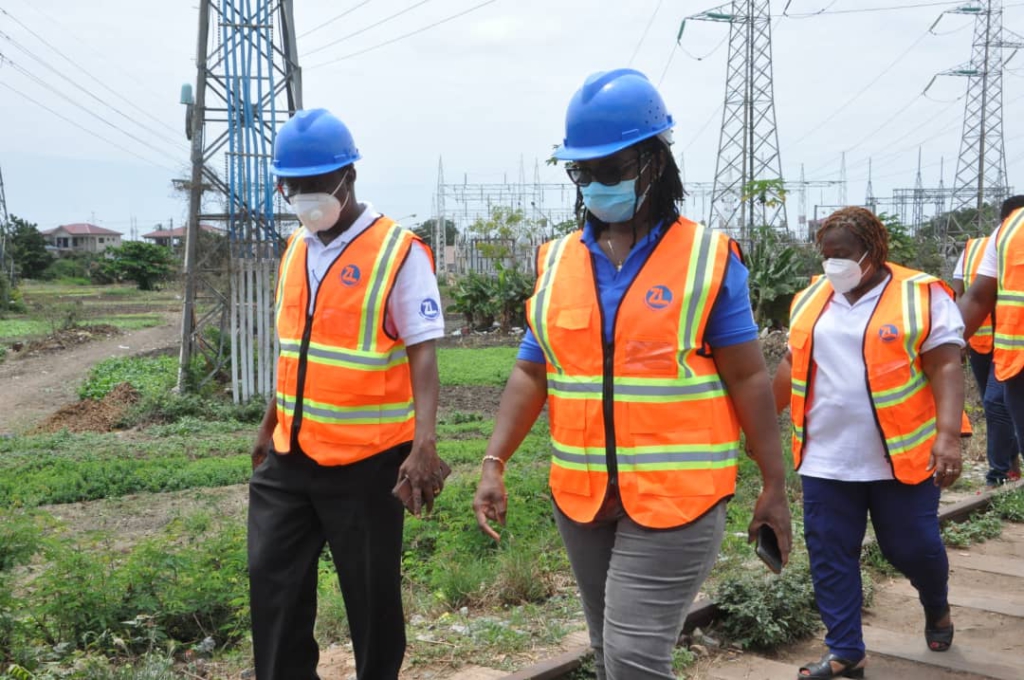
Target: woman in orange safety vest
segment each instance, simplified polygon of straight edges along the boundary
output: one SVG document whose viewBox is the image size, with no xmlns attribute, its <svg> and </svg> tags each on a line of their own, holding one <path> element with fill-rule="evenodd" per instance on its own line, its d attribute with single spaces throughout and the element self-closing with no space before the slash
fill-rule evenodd
<svg viewBox="0 0 1024 680">
<path fill-rule="evenodd" d="M 799 668 L 800 678 L 864 677 L 866 653 L 861 626 L 862 597 L 859 556 L 869 514 L 882 555 L 913 582 L 925 611 L 925 638 L 930 651 L 946 651 L 952 642 L 953 630 L 947 597 L 948 563 L 937 519 L 940 490 L 954 483 L 961 471 L 960 443 L 964 396 L 960 358 L 963 324 L 948 286 L 934 277 L 887 262 L 888 233 L 875 215 L 862 207 L 839 209 L 824 221 L 815 238 L 824 260 L 824 273 L 792 300 L 788 353 L 774 377 L 777 410 L 790 406 L 793 425 L 793 457 L 803 485 L 805 534 L 817 604 L 827 629 L 825 641 L 829 651 L 818 661 Z"/>
<path fill-rule="evenodd" d="M 778 427 L 771 409 L 772 394 L 749 303 L 747 273 L 736 246 L 727 236 L 679 216 L 683 187 L 669 146 L 672 121 L 658 92 L 643 74 L 626 68 L 591 75 L 569 104 L 564 144 L 556 152 L 578 189 L 577 214 L 582 228 L 539 248 L 536 290 L 526 306 L 529 328 L 500 404 L 494 432 L 487 448 L 474 506 L 481 529 L 498 540 L 489 520 L 503 525 L 507 506 L 503 476 L 505 465 L 548 403 L 552 446 L 550 478 L 555 518 L 582 594 L 599 679 L 673 678 L 671 656 L 687 610 L 714 563 L 724 531 L 726 501 L 734 494 L 741 426 L 746 433 L 765 482 L 749 528 L 751 538 L 765 524 L 777 534 L 784 562 L 790 549 L 791 532 Z"/>
</svg>

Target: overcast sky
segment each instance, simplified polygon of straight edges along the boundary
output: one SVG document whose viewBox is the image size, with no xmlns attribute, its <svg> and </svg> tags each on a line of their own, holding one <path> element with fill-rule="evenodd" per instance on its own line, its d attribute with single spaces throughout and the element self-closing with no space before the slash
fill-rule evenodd
<svg viewBox="0 0 1024 680">
<path fill-rule="evenodd" d="M 656 82 L 677 122 L 675 150 L 684 151 L 686 180 L 711 182 L 714 173 L 728 50 L 726 24 L 688 22 L 680 49 L 674 46 L 681 19 L 717 5 L 690 0 L 496 0 L 457 19 L 365 54 L 338 60 L 469 9 L 483 0 L 300 0 L 295 10 L 306 107 L 327 107 L 347 122 L 365 159 L 359 165 L 358 195 L 383 211 L 410 224 L 429 217 L 441 157 L 447 181 L 492 182 L 518 178 L 521 157 L 532 180 L 535 159 L 544 160 L 563 135 L 565 106 L 588 72 L 629 65 L 644 71 Z M 143 234 L 159 222 L 180 225 L 188 207 L 169 182 L 188 172 L 188 146 L 183 134 L 185 109 L 178 102 L 181 84 L 194 81 L 198 9 L 192 3 L 127 0 L 0 0 L 0 159 L 9 210 L 46 228 L 86 220 L 127 234 L 133 216 Z M 868 157 L 874 157 L 874 192 L 889 197 L 893 187 L 913 187 L 919 145 L 923 148 L 924 186 L 938 184 L 940 159 L 945 158 L 945 184 L 951 185 L 958 156 L 966 78 L 940 77 L 924 97 L 919 96 L 935 74 L 970 61 L 973 18 L 947 14 L 931 34 L 927 31 L 943 11 L 965 3 L 918 0 L 792 0 L 788 16 L 773 21 L 775 94 L 784 176 L 796 180 L 804 163 L 808 180 L 838 180 L 841 152 L 847 150 L 848 202 L 864 201 Z M 1005 141 L 1010 183 L 1024 189 L 1024 54 L 1011 61 L 1004 79 Z M 1024 34 L 1024 2 L 1006 1 L 1005 26 Z M 416 4 L 399 17 L 326 48 L 318 48 Z M 811 190 L 807 205 L 836 203 L 836 190 Z M 563 181 L 562 170 L 541 163 L 542 181 Z M 322 23 L 359 4 L 348 16 L 317 30 Z M 772 11 L 780 15 L 786 1 L 776 0 Z M 792 199 L 789 218 L 795 222 L 796 198 Z"/>
</svg>

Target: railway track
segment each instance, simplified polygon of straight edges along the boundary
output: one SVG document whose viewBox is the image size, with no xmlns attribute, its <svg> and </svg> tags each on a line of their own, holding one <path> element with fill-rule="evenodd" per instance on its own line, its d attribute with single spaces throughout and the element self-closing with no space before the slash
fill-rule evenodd
<svg viewBox="0 0 1024 680">
<path fill-rule="evenodd" d="M 1004 523 L 1002 537 L 963 549 L 949 548 L 950 570 L 950 602 L 956 629 L 955 645 L 946 653 L 929 652 L 923 639 L 923 616 L 914 590 L 902 576 L 875 585 L 874 603 L 864 616 L 864 629 L 868 652 L 867 678 L 882 680 L 1024 680 L 1024 524 Z M 825 649 L 819 632 L 818 637 L 780 649 L 769 655 L 724 651 L 702 660 L 690 675 L 697 680 L 794 680 L 799 665 L 818 658 Z M 590 653 L 585 633 L 577 633 L 566 641 L 568 651 L 509 675 L 483 668 L 462 671 L 450 680 L 561 680 L 580 667 Z M 987 492 L 940 509 L 940 518 L 945 522 L 960 522 L 988 508 L 993 493 Z M 718 615 L 714 602 L 706 601 L 691 608 L 685 630 L 708 626 Z M 1016 482 L 1015 488 L 1024 488 L 1024 482 Z"/>
</svg>

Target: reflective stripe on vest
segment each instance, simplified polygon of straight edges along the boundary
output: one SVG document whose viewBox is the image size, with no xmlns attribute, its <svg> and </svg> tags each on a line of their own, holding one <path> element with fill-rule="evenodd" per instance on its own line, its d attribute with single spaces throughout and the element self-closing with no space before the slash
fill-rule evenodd
<svg viewBox="0 0 1024 680">
<path fill-rule="evenodd" d="M 557 505 L 569 517 L 582 523 L 592 520 L 604 499 L 609 482 L 617 484 L 624 509 L 635 522 L 651 528 L 676 527 L 692 521 L 734 492 L 740 429 L 733 408 L 703 340 L 708 316 L 719 291 L 732 250 L 729 238 L 682 218 L 665 231 L 620 302 L 611 343 L 604 343 L 602 318 L 591 256 L 578 231 L 542 246 L 538 253 L 536 290 L 527 304 L 527 320 L 546 358 L 551 435 L 553 449 L 550 482 Z"/>
<path fill-rule="evenodd" d="M 1017 209 L 1002 224 L 997 238 L 998 276 L 997 298 L 995 316 L 994 349 L 993 356 L 997 380 L 1007 380 L 1019 374 L 1024 367 L 1024 226 L 1024 209 Z"/>
<path fill-rule="evenodd" d="M 886 453 L 896 479 L 909 484 L 921 482 L 930 475 L 927 466 L 936 432 L 936 413 L 934 396 L 921 364 L 920 348 L 930 332 L 931 287 L 938 282 L 952 298 L 949 287 L 932 276 L 887 263 L 891 276 L 884 288 L 866 327 L 863 348 L 867 386 Z M 793 452 L 795 467 L 800 468 L 805 441 L 806 415 L 814 398 L 813 353 L 814 329 L 834 293 L 824 277 L 820 277 L 795 297 L 791 309 L 790 346 L 792 354 L 791 412 L 793 427 Z"/>
<path fill-rule="evenodd" d="M 382 217 L 346 244 L 323 276 L 310 312 L 306 246 L 301 230 L 292 236 L 282 262 L 275 307 L 280 350 L 278 359 L 277 424 L 274 434 L 274 449 L 284 454 L 298 448 L 322 465 L 349 465 L 413 438 L 414 412 L 406 349 L 400 339 L 390 337 L 384 329 L 387 300 L 401 266 L 414 244 L 426 248 L 413 233 Z"/>
<path fill-rule="evenodd" d="M 965 245 L 964 254 L 963 271 L 960 273 L 964 283 L 964 291 L 968 289 L 975 279 L 985 251 L 989 237 L 968 239 Z M 987 354 L 993 352 L 993 319 L 991 313 L 983 321 L 969 341 L 971 347 L 976 353 Z"/>
</svg>

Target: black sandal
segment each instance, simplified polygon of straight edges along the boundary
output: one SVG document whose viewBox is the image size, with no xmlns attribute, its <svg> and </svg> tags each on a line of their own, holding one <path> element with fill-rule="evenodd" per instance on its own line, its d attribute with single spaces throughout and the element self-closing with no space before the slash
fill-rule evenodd
<svg viewBox="0 0 1024 680">
<path fill-rule="evenodd" d="M 942 610 L 931 610 L 925 609 L 926 624 L 925 625 L 925 637 L 929 650 L 935 652 L 946 652 L 951 646 L 954 635 L 954 626 L 951 620 L 948 626 L 942 627 L 937 626 L 937 622 L 949 615 L 950 611 L 948 603 Z"/>
<path fill-rule="evenodd" d="M 864 658 L 854 661 L 839 657 L 829 651 L 817 662 L 800 667 L 797 678 L 803 680 L 808 678 L 815 679 L 824 679 L 842 677 L 859 679 L 864 677 Z M 835 662 L 842 667 L 838 670 L 834 670 L 831 662 Z M 805 675 L 803 671 L 809 671 Z"/>
</svg>

